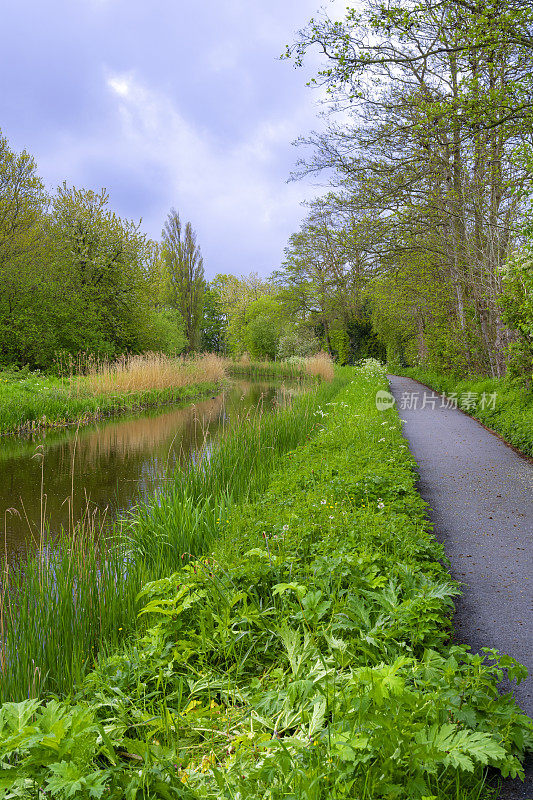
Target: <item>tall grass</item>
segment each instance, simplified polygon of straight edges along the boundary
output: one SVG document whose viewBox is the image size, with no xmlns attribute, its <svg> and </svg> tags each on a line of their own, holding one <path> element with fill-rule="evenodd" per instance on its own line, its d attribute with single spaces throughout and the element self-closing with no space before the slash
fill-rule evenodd
<svg viewBox="0 0 533 800">
<path fill-rule="evenodd" d="M 334 375 L 333 363 L 331 357 L 323 351 L 307 359 L 305 368 L 307 373 L 311 376 L 320 378 L 329 381 L 333 379 Z"/>
<path fill-rule="evenodd" d="M 82 522 L 63 534 L 53 545 L 43 536 L 39 552 L 25 564 L 5 569 L 0 605 L 2 652 L 0 680 L 0 702 L 53 693 L 63 694 L 72 691 L 100 652 L 116 645 L 119 640 L 136 626 L 137 594 L 146 582 L 169 574 L 191 554 L 207 553 L 218 536 L 230 506 L 261 493 L 283 454 L 305 440 L 318 426 L 316 411 L 335 394 L 349 377 L 350 372 L 342 371 L 340 376 L 295 399 L 292 405 L 267 416 L 259 410 L 250 418 L 242 419 L 215 444 L 206 446 L 201 456 L 184 469 L 178 469 L 170 486 L 151 500 L 144 502 L 124 520 L 116 524 L 113 536 L 104 540 L 94 516 L 87 514 Z"/>
<path fill-rule="evenodd" d="M 225 361 L 214 353 L 201 354 L 192 358 L 170 358 L 162 353 L 146 353 L 142 355 L 124 356 L 113 362 L 104 361 L 93 365 L 84 377 L 70 383 L 72 390 L 97 396 L 108 394 L 124 394 L 172 388 L 179 388 L 200 383 L 216 383 L 225 377 Z"/>
</svg>

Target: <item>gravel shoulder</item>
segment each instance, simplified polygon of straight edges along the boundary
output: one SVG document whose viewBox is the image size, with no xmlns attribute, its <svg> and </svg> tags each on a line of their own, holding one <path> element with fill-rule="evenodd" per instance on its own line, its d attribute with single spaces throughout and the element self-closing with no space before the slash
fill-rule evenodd
<svg viewBox="0 0 533 800">
<path fill-rule="evenodd" d="M 456 601 L 455 632 L 457 640 L 471 645 L 474 651 L 486 647 L 494 647 L 514 657 L 529 669 L 530 678 L 512 689 L 524 713 L 533 717 L 533 464 L 519 455 L 475 420 L 456 409 L 442 407 L 441 400 L 423 385 L 409 378 L 389 376 L 391 392 L 395 398 L 408 444 L 419 466 L 419 491 L 430 507 L 435 535 L 444 544 L 454 578 L 463 583 L 463 596 Z M 501 800 L 533 800 L 533 765 L 530 761 L 525 782 L 507 781 L 502 789 Z"/>
</svg>

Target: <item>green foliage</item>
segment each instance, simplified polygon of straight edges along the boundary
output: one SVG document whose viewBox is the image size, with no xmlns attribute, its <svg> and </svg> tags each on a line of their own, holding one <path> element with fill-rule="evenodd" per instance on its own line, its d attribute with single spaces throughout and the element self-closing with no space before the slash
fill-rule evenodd
<svg viewBox="0 0 533 800">
<path fill-rule="evenodd" d="M 166 274 L 168 299 L 172 306 L 179 311 L 184 321 L 189 350 L 197 350 L 200 343 L 205 284 L 203 258 L 190 222 L 183 227 L 179 216 L 175 209 L 170 210 L 162 234 L 162 256 Z"/>
<path fill-rule="evenodd" d="M 325 171 L 335 190 L 314 202 L 315 217 L 290 239 L 284 277 L 289 290 L 297 291 L 308 316 L 319 316 L 327 342 L 329 325 L 340 318 L 346 326 L 350 313 L 366 295 L 372 298 L 374 327 L 384 345 L 403 352 L 408 362 L 436 369 L 501 377 L 506 373 L 508 346 L 512 341 L 513 371 L 531 379 L 531 318 L 529 282 L 507 272 L 502 292 L 501 264 L 518 241 L 533 187 L 530 144 L 533 59 L 533 11 L 530 2 L 475 4 L 453 0 L 439 4 L 363 0 L 340 14 L 321 14 L 310 20 L 285 53 L 300 67 L 307 53 L 319 51 L 324 59 L 314 83 L 325 87 L 330 123 L 303 141 L 313 149 L 301 164 L 300 176 Z M 336 294 L 343 282 L 347 291 Z"/>
<path fill-rule="evenodd" d="M 230 355 L 237 356 L 247 352 L 255 358 L 275 358 L 278 339 L 288 322 L 287 315 L 280 298 L 276 296 L 272 285 L 253 273 L 249 276 L 240 278 L 230 275 L 217 275 L 210 285 L 212 290 L 216 293 L 220 311 L 223 317 L 224 337 L 225 348 Z"/>
<path fill-rule="evenodd" d="M 315 408 L 316 434 L 281 457 L 266 490 L 228 509 L 210 553 L 183 564 L 176 572 L 142 587 L 140 629 L 118 652 L 102 658 L 72 700 L 10 704 L 1 708 L 3 779 L 7 797 L 31 797 L 35 786 L 51 786 L 59 798 L 118 797 L 256 798 L 314 800 L 337 798 L 479 799 L 488 765 L 510 775 L 521 774 L 520 758 L 533 743 L 533 727 L 508 695 L 500 696 L 497 687 L 504 674 L 521 681 L 526 670 L 492 649 L 477 655 L 449 642 L 453 597 L 460 591 L 443 566 L 443 549 L 429 531 L 424 504 L 415 489 L 415 471 L 395 411 L 377 412 L 374 397 L 387 384 L 379 367 L 367 361 L 347 388 Z"/>
<path fill-rule="evenodd" d="M 511 254 L 502 272 L 503 292 L 499 301 L 502 308 L 504 320 L 516 334 L 516 340 L 510 344 L 510 375 L 515 376 L 524 376 L 530 385 L 533 378 L 533 243 L 529 240 L 527 245 L 521 250 Z"/>
<path fill-rule="evenodd" d="M 106 357 L 144 350 L 162 350 L 170 355 L 183 351 L 183 325 L 177 312 L 166 309 L 160 256 L 157 246 L 141 233 L 139 225 L 120 218 L 110 210 L 108 193 L 61 186 L 51 198 L 47 196 L 33 160 L 26 152 L 17 155 L 10 149 L 6 139 L 0 136 L 0 344 L 0 366 L 28 364 L 31 368 L 51 369 L 58 351 L 75 355 L 82 351 Z"/>
<path fill-rule="evenodd" d="M 280 338 L 278 344 L 277 356 L 282 360 L 294 357 L 304 358 L 308 356 L 316 354 L 320 349 L 320 342 L 316 337 L 311 335 L 305 330 L 293 328 L 292 330 L 285 331 Z"/>
<path fill-rule="evenodd" d="M 245 323 L 243 331 L 243 339 L 246 349 L 252 357 L 256 359 L 266 358 L 275 359 L 278 347 L 278 343 L 283 323 L 280 311 L 280 305 L 276 298 L 271 296 L 264 296 L 248 304 L 245 313 Z"/>
<path fill-rule="evenodd" d="M 57 267 L 57 277 L 68 300 L 69 326 L 62 326 L 58 348 L 73 353 L 83 350 L 110 356 L 127 351 L 139 350 L 138 331 L 150 305 L 144 269 L 154 255 L 152 245 L 134 223 L 121 219 L 108 208 L 109 197 L 104 190 L 98 192 L 69 188 L 64 184 L 58 190 L 53 202 L 53 221 L 51 233 L 54 255 Z"/>
<path fill-rule="evenodd" d="M 224 310 L 221 297 L 218 291 L 212 285 L 207 284 L 204 295 L 203 312 L 201 328 L 201 350 L 206 351 L 213 352 L 221 354 L 226 352 L 227 324 L 227 319 Z"/>
<path fill-rule="evenodd" d="M 141 351 L 149 351 L 162 352 L 170 356 L 177 356 L 187 348 L 188 341 L 184 331 L 184 322 L 178 310 L 171 308 L 159 308 L 151 312 L 146 319 L 144 328 L 140 326 L 138 335 Z"/>
<path fill-rule="evenodd" d="M 100 651 L 116 645 L 135 625 L 136 597 L 145 582 L 168 575 L 195 556 L 207 552 L 218 537 L 232 506 L 262 492 L 285 452 L 305 440 L 317 427 L 316 409 L 333 397 L 342 382 L 339 378 L 295 399 L 291 406 L 273 415 L 263 415 L 260 408 L 253 419 L 244 419 L 215 444 L 210 441 L 208 455 L 169 478 L 166 491 L 140 504 L 135 512 L 118 522 L 113 536 L 94 529 L 94 518 L 90 515 L 74 530 L 69 530 L 51 544 L 43 530 L 43 548 L 36 556 L 10 570 L 9 584 L 13 593 L 4 596 L 3 663 L 7 668 L 0 670 L 0 700 L 19 699 L 42 692 L 68 692 L 78 685 Z"/>
<path fill-rule="evenodd" d="M 38 334 L 47 312 L 40 310 L 44 298 L 48 296 L 46 257 L 46 247 L 43 243 L 43 229 L 48 200 L 41 180 L 37 175 L 35 162 L 25 151 L 20 154 L 13 153 L 5 137 L 0 136 L 0 366 L 15 362 L 21 364 L 30 359 L 34 348 L 32 337 Z M 45 329 L 49 332 L 49 325 L 45 324 Z"/>
</svg>

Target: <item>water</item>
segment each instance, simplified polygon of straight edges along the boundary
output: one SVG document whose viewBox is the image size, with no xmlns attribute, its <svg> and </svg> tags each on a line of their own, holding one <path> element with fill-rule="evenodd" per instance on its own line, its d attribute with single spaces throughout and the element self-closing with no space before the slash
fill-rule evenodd
<svg viewBox="0 0 533 800">
<path fill-rule="evenodd" d="M 278 382 L 238 382 L 219 395 L 185 407 L 167 407 L 162 411 L 104 422 L 84 427 L 44 433 L 29 439 L 6 437 L 0 439 L 0 554 L 11 562 L 21 560 L 31 546 L 39 540 L 47 527 L 52 533 L 87 514 L 95 514 L 100 523 L 109 524 L 120 512 L 133 507 L 138 500 L 160 488 L 177 465 L 195 457 L 202 445 L 210 445 L 220 431 L 237 419 L 283 405 L 297 389 Z"/>
</svg>

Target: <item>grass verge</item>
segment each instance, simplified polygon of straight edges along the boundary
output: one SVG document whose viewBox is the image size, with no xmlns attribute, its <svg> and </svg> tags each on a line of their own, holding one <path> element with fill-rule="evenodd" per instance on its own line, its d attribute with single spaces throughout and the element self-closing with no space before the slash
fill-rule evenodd
<svg viewBox="0 0 533 800">
<path fill-rule="evenodd" d="M 325 800 L 332 797 L 365 800 L 473 800 L 485 796 L 487 765 L 509 774 L 520 773 L 523 751 L 533 744 L 533 728 L 509 696 L 500 696 L 496 688 L 504 672 L 519 679 L 525 672 L 514 660 L 490 650 L 480 656 L 450 642 L 450 619 L 457 588 L 443 565 L 443 549 L 431 534 L 423 502 L 415 489 L 414 464 L 403 439 L 396 411 L 376 412 L 375 390 L 387 388 L 384 374 L 367 366 L 335 397 L 314 407 L 313 416 L 319 427 L 309 439 L 281 455 L 265 491 L 258 491 L 265 477 L 214 520 L 217 530 L 203 556 L 182 561 L 177 571 L 142 587 L 139 626 L 113 655 L 103 656 L 72 699 L 43 702 L 30 699 L 0 709 L 2 784 L 7 797 L 218 798 Z"/>
<path fill-rule="evenodd" d="M 402 370 L 400 374 L 414 379 L 445 395 L 460 408 L 500 435 L 510 444 L 525 454 L 533 457 L 533 391 L 506 379 L 494 379 L 484 378 L 463 380 L 423 369 L 414 368 Z"/>
</svg>

